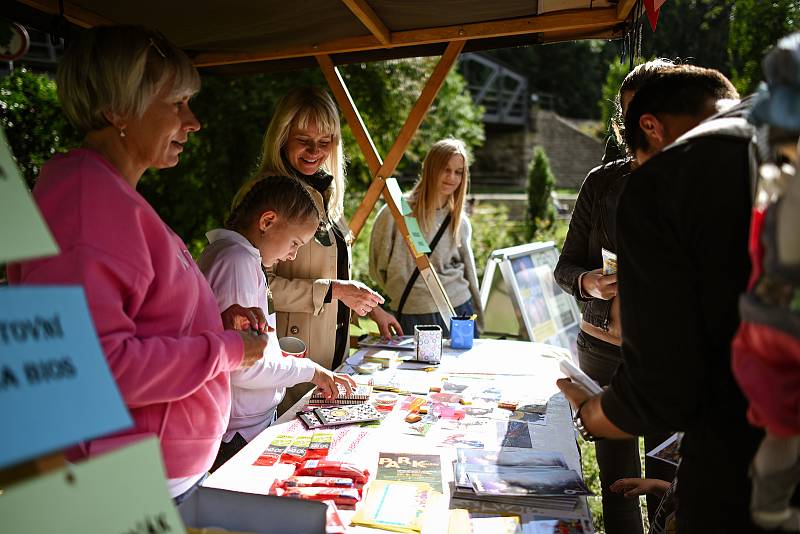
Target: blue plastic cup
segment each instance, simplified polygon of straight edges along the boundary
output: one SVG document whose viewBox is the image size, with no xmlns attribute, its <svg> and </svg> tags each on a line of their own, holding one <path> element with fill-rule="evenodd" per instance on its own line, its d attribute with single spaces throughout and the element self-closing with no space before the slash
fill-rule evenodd
<svg viewBox="0 0 800 534">
<path fill-rule="evenodd" d="M 473 347 L 474 333 L 474 320 L 469 318 L 453 317 L 451 319 L 450 331 L 451 335 L 451 348 L 458 349 L 469 349 Z"/>
</svg>

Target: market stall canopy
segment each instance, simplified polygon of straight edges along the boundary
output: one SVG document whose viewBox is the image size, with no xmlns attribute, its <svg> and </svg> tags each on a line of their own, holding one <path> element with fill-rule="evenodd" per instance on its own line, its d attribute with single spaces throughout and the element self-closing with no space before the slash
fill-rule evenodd
<svg viewBox="0 0 800 534">
<path fill-rule="evenodd" d="M 293 1 L 277 0 L 145 0 L 114 2 L 103 0 L 74 0 L 62 2 L 64 19 L 73 25 L 84 28 L 103 24 L 137 24 L 157 29 L 192 56 L 197 65 L 217 73 L 240 73 L 263 72 L 317 66 L 316 55 L 327 54 L 337 64 L 442 54 L 449 41 L 466 41 L 464 51 L 526 45 L 579 39 L 621 37 L 630 26 L 636 0 L 297 0 Z M 11 19 L 51 32 L 60 11 L 59 0 L 14 0 L 1 9 Z"/>
</svg>

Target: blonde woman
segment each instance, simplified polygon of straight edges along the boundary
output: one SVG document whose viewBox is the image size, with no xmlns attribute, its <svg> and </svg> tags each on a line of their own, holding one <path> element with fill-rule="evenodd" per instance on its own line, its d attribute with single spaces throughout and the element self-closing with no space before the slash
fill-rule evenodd
<svg viewBox="0 0 800 534">
<path fill-rule="evenodd" d="M 469 180 L 469 157 L 464 143 L 456 139 L 446 139 L 433 144 L 423 163 L 422 175 L 407 198 L 429 244 L 441 229 L 441 236 L 430 254 L 430 259 L 458 316 L 478 313 L 478 323 L 483 321 L 474 256 L 471 247 L 471 226 L 464 209 Z M 399 233 L 389 210 L 384 206 L 379 212 L 373 228 L 370 244 L 370 275 L 379 285 L 390 300 L 390 306 L 405 331 L 411 332 L 417 324 L 439 324 L 447 333 L 450 326 L 442 320 L 423 280 L 418 276 L 412 287 L 405 291 L 417 266 Z"/>
<path fill-rule="evenodd" d="M 234 199 L 234 209 L 254 185 L 273 176 L 293 176 L 322 195 L 325 211 L 322 222 L 313 239 L 299 248 L 294 261 L 279 261 L 271 270 L 269 284 L 272 289 L 277 320 L 277 337 L 296 336 L 305 342 L 311 359 L 329 369 L 334 369 L 342 362 L 348 348 L 351 310 L 360 316 L 368 315 L 377 322 L 383 335 L 403 332 L 392 316 L 380 308 L 383 298 L 360 282 L 350 280 L 350 248 L 345 238 L 350 232 L 343 218 L 343 203 L 345 183 L 343 166 L 344 160 L 338 111 L 330 96 L 319 88 L 308 87 L 292 90 L 280 100 L 265 134 L 261 162 L 255 178 L 243 186 Z M 301 385 L 289 390 L 282 407 L 289 407 L 309 386 Z"/>
</svg>

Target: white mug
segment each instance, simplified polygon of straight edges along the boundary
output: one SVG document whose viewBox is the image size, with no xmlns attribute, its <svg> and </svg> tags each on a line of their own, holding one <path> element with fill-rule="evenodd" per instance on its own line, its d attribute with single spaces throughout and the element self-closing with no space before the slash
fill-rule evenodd
<svg viewBox="0 0 800 534">
<path fill-rule="evenodd" d="M 282 337 L 278 341 L 283 356 L 288 357 L 290 356 L 303 358 L 307 357 L 307 349 L 305 343 L 297 337 Z"/>
</svg>

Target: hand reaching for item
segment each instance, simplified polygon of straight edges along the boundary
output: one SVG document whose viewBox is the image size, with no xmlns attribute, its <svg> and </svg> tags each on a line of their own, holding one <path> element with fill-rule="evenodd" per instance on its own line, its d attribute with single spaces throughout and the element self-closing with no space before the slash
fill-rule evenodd
<svg viewBox="0 0 800 534">
<path fill-rule="evenodd" d="M 335 399 L 339 394 L 338 384 L 343 385 L 346 391 L 350 391 L 357 385 L 350 376 L 343 374 L 336 374 L 321 366 L 317 365 L 311 382 L 316 385 L 324 397 L 329 400 Z"/>
<path fill-rule="evenodd" d="M 652 494 L 658 497 L 664 496 L 670 485 L 670 482 L 664 481 L 659 479 L 641 478 L 624 478 L 616 481 L 608 488 L 615 493 L 622 493 L 627 497 L 637 497 L 641 495 Z"/>
<path fill-rule="evenodd" d="M 404 335 L 402 328 L 394 315 L 384 310 L 379 306 L 373 309 L 369 317 L 374 321 L 375 321 L 379 329 L 380 336 L 385 339 L 390 339 L 394 336 L 400 336 Z"/>
<path fill-rule="evenodd" d="M 360 316 L 364 316 L 371 312 L 374 308 L 383 303 L 384 299 L 378 294 L 361 282 L 349 280 L 332 280 L 332 297 L 342 302 Z"/>
<path fill-rule="evenodd" d="M 609 300 L 617 295 L 617 274 L 602 275 L 602 269 L 596 269 L 585 273 L 581 276 L 581 290 L 584 295 L 588 295 L 595 298 L 599 298 L 605 300 Z"/>
</svg>

